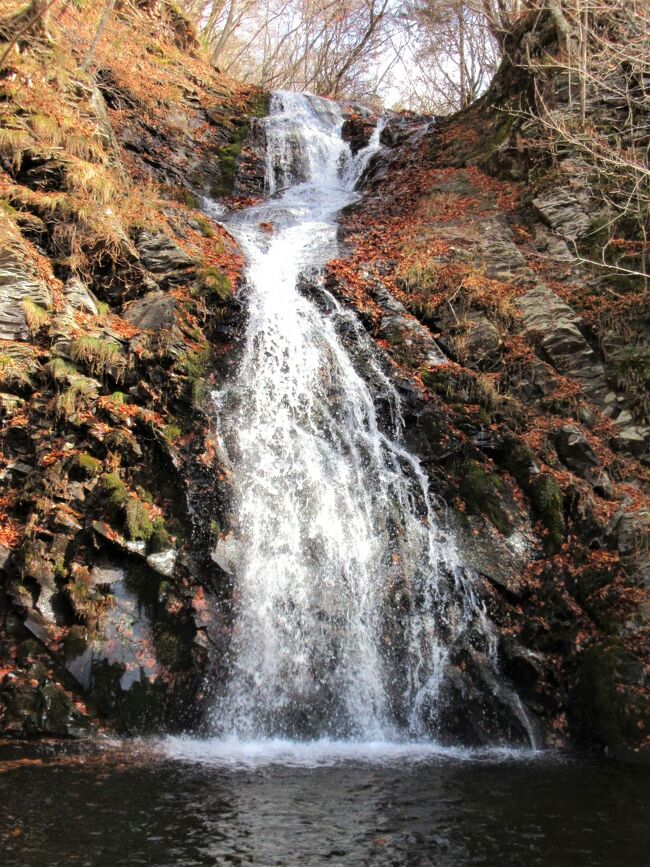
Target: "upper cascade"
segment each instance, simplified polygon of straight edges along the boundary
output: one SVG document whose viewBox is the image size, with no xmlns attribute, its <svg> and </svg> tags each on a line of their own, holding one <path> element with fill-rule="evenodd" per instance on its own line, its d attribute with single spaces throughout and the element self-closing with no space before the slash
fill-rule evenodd
<svg viewBox="0 0 650 867">
<path fill-rule="evenodd" d="M 235 215 L 228 222 L 248 256 L 248 325 L 238 375 L 221 391 L 214 393 L 223 448 L 231 460 L 235 535 L 219 545 L 214 557 L 233 572 L 238 603 L 230 650 L 230 674 L 212 713 L 215 732 L 247 739 L 284 736 L 296 738 L 339 737 L 372 740 L 430 737 L 438 732 L 447 678 L 460 647 L 484 659 L 493 684 L 498 681 L 493 628 L 474 592 L 471 575 L 461 567 L 452 539 L 439 527 L 425 472 L 401 442 L 401 408 L 399 395 L 359 322 L 313 276 L 336 252 L 337 214 L 360 195 L 353 190 L 371 157 L 380 149 L 381 122 L 366 147 L 354 157 L 341 135 L 343 116 L 338 104 L 303 93 L 274 93 L 266 122 L 268 199 Z M 297 288 L 304 275 L 311 275 L 313 301 Z M 390 411 L 378 414 L 377 400 Z"/>
</svg>

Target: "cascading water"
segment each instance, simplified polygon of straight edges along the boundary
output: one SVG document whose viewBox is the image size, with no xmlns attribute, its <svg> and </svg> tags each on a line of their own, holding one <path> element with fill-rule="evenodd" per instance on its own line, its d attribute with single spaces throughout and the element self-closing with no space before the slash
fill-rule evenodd
<svg viewBox="0 0 650 867">
<path fill-rule="evenodd" d="M 341 137 L 342 113 L 336 104 L 307 94 L 275 93 L 266 123 L 268 199 L 228 221 L 248 257 L 248 327 L 237 379 L 214 395 L 222 444 L 231 461 L 236 545 L 234 572 L 237 614 L 231 642 L 229 675 L 212 712 L 215 734 L 247 740 L 272 737 L 310 738 L 330 737 L 372 741 L 422 738 L 435 734 L 442 686 L 452 650 L 461 641 L 470 641 L 475 652 L 487 660 L 495 654 L 492 629 L 457 558 L 452 541 L 439 528 L 423 470 L 400 441 L 400 399 L 355 318 L 322 289 L 320 305 L 299 292 L 299 277 L 317 269 L 336 253 L 336 214 L 358 197 L 354 186 L 379 144 L 380 126 L 356 158 Z M 390 419 L 379 421 L 375 398 L 390 408 Z"/>
</svg>

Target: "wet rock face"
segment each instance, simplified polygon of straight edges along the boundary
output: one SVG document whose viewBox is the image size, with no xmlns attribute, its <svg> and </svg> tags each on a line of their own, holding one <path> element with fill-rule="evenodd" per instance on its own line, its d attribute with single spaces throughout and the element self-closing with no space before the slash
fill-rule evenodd
<svg viewBox="0 0 650 867">
<path fill-rule="evenodd" d="M 368 143 L 377 122 L 377 117 L 370 112 L 367 108 L 357 105 L 351 104 L 344 107 L 345 118 L 341 132 L 342 139 L 349 143 L 352 154 L 354 155 L 364 148 Z"/>
<path fill-rule="evenodd" d="M 260 196 L 264 193 L 267 158 L 266 153 L 266 136 L 264 124 L 257 118 L 251 118 L 250 125 L 243 142 L 240 153 L 236 157 L 233 193 L 239 196 Z"/>
</svg>

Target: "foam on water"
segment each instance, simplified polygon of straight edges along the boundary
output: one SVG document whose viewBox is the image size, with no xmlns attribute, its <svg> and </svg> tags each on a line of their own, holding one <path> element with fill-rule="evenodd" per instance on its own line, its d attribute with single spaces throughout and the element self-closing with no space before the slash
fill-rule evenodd
<svg viewBox="0 0 650 867">
<path fill-rule="evenodd" d="M 520 761 L 540 758 L 544 753 L 528 749 L 497 748 L 471 749 L 443 746 L 430 742 L 366 741 L 322 739 L 304 742 L 281 738 L 247 741 L 232 736 L 224 739 L 197 739 L 189 737 L 171 737 L 162 742 L 161 749 L 166 756 L 175 760 L 200 763 L 235 769 L 264 767 L 270 765 L 311 768 L 347 764 L 351 762 L 382 765 L 406 765 L 437 760 L 444 761 Z"/>
</svg>

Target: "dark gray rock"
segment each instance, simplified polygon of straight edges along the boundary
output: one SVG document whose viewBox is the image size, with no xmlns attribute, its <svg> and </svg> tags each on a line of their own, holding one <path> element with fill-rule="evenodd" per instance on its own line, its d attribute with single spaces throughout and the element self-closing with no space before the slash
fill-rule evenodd
<svg viewBox="0 0 650 867">
<path fill-rule="evenodd" d="M 378 330 L 378 336 L 388 341 L 394 348 L 394 356 L 412 364 L 434 366 L 444 362 L 446 358 L 428 329 L 406 310 L 403 304 L 396 299 L 383 285 L 378 284 L 371 290 L 374 299 L 384 312 Z"/>
<path fill-rule="evenodd" d="M 149 293 L 129 306 L 123 313 L 124 318 L 139 328 L 145 330 L 158 331 L 172 328 L 175 323 L 174 313 L 177 305 L 175 298 L 161 291 L 156 291 Z"/>
<path fill-rule="evenodd" d="M 154 277 L 159 286 L 163 288 L 185 284 L 193 279 L 196 273 L 196 264 L 193 259 L 180 248 L 175 242 L 162 232 L 153 232 L 143 231 L 136 242 L 136 247 L 142 264 Z"/>
<path fill-rule="evenodd" d="M 650 437 L 650 432 L 648 429 L 633 425 L 622 426 L 622 429 L 611 438 L 611 445 L 617 451 L 637 457 L 642 456 L 647 450 Z"/>
<path fill-rule="evenodd" d="M 471 324 L 471 328 L 468 339 L 468 350 L 472 362 L 480 366 L 486 362 L 493 365 L 500 357 L 500 350 L 502 342 L 497 327 L 481 312 L 470 312 L 468 318 Z"/>
<path fill-rule="evenodd" d="M 590 231 L 602 208 L 597 198 L 593 195 L 589 181 L 589 168 L 580 160 L 565 160 L 559 165 L 563 176 L 563 181 L 540 193 L 533 201 L 533 205 L 547 225 L 563 237 L 574 241 L 579 239 Z"/>
<path fill-rule="evenodd" d="M 581 321 L 571 307 L 545 286 L 538 284 L 518 299 L 517 303 L 523 315 L 524 334 L 534 343 L 538 343 L 551 364 L 563 375 L 575 380 L 589 398 L 602 405 L 609 393 L 603 366 L 587 342 L 579 327 Z"/>
<path fill-rule="evenodd" d="M 555 439 L 555 444 L 559 457 L 565 465 L 580 475 L 585 476 L 589 474 L 590 470 L 599 465 L 600 461 L 580 430 L 569 425 L 565 425 L 556 432 Z"/>
<path fill-rule="evenodd" d="M 512 230 L 500 219 L 488 217 L 484 220 L 482 233 L 479 242 L 480 253 L 485 265 L 486 276 L 492 279 L 509 282 L 526 270 L 525 260 L 514 242 L 514 236 Z"/>
</svg>

